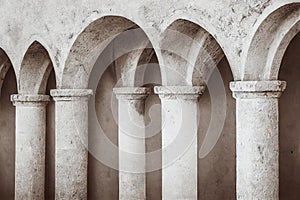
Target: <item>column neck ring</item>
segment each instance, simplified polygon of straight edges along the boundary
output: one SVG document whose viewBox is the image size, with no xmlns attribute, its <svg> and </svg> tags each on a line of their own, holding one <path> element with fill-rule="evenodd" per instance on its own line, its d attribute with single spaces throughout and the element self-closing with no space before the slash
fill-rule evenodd
<svg viewBox="0 0 300 200">
<path fill-rule="evenodd" d="M 113 91 L 116 95 L 117 99 L 122 100 L 143 100 L 147 98 L 151 92 L 151 88 L 143 87 L 117 87 L 113 89 Z"/>
<path fill-rule="evenodd" d="M 29 106 L 44 106 L 50 101 L 50 97 L 49 95 L 45 95 L 35 94 L 34 95 L 30 94 L 12 94 L 10 98 L 13 103 L 14 106 L 20 106 L 18 105 Z"/>
<path fill-rule="evenodd" d="M 153 88 L 156 94 L 158 94 L 161 99 L 173 99 L 192 100 L 197 100 L 203 93 L 205 89 L 205 86 L 158 86 Z"/>
<path fill-rule="evenodd" d="M 93 93 L 94 92 L 90 89 L 53 89 L 55 90 L 51 90 L 50 93 L 54 100 L 57 101 L 72 101 L 82 99 L 88 99 Z"/>
<path fill-rule="evenodd" d="M 279 98 L 286 87 L 286 82 L 277 80 L 275 81 L 239 81 L 231 82 L 230 84 L 230 88 L 233 93 L 233 97 L 237 99 L 245 99 L 266 98 Z"/>
</svg>

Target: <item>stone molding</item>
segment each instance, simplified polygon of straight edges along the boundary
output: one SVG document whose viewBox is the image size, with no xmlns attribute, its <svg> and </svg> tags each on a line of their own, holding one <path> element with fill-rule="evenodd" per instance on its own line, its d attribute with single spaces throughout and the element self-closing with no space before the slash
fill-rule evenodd
<svg viewBox="0 0 300 200">
<path fill-rule="evenodd" d="M 42 95 L 36 94 L 38 95 L 24 94 L 15 94 L 11 95 L 10 99 L 13 103 L 14 106 L 21 106 L 19 105 L 28 106 L 43 106 L 47 105 L 47 104 L 50 100 L 50 96 L 48 95 Z"/>
<path fill-rule="evenodd" d="M 197 100 L 203 93 L 205 89 L 205 86 L 157 86 L 155 87 L 154 88 L 154 92 L 159 95 L 160 99 L 173 99 L 192 100 Z"/>
<path fill-rule="evenodd" d="M 276 81 L 240 81 L 230 82 L 230 88 L 233 93 L 233 97 L 237 99 L 245 99 L 266 98 L 279 98 L 286 87 L 286 82 L 284 81 L 274 80 Z"/>
<path fill-rule="evenodd" d="M 69 101 L 78 100 L 84 98 L 88 99 L 92 94 L 93 96 L 93 90 L 89 89 L 53 89 L 55 90 L 51 90 L 50 93 L 54 100 L 57 101 Z"/>
<path fill-rule="evenodd" d="M 114 88 L 113 91 L 116 95 L 117 99 L 122 100 L 143 100 L 147 98 L 151 92 L 151 88 L 143 87 L 116 87 L 118 88 Z"/>
</svg>

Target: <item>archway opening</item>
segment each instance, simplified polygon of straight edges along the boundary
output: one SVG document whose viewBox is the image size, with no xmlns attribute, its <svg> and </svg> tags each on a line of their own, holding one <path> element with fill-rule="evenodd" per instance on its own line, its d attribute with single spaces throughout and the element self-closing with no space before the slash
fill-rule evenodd
<svg viewBox="0 0 300 200">
<path fill-rule="evenodd" d="M 154 49 L 144 31 L 131 21 L 122 17 L 110 16 L 106 16 L 91 23 L 77 38 L 72 48 L 68 57 L 61 82 L 60 81 L 61 88 L 90 88 L 94 90 L 94 95 L 90 101 L 89 108 L 89 144 L 88 167 L 88 197 L 92 199 L 119 199 L 119 193 L 118 151 L 118 114 L 117 101 L 113 91 L 113 87 L 134 87 L 149 86 L 149 84 L 140 83 L 140 74 L 136 75 L 138 66 L 143 65 L 147 66 L 144 71 L 142 76 L 149 81 L 149 68 L 153 65 L 152 62 L 157 65 L 158 61 L 155 55 L 144 63 L 144 56 L 146 49 Z M 148 188 L 157 184 L 160 180 L 156 178 L 155 183 L 147 182 L 147 196 L 150 192 L 154 196 L 154 190 L 149 192 Z M 101 130 L 94 131 L 93 123 L 97 123 Z M 101 159 L 106 156 L 110 156 L 109 161 Z M 146 110 L 151 107 L 150 103 L 146 103 Z M 113 149 L 106 148 L 108 143 Z M 95 113 L 95 116 L 91 117 L 91 113 Z M 157 70 L 152 76 L 157 75 Z M 74 83 L 75 77 L 77 81 Z"/>
<path fill-rule="evenodd" d="M 298 177 L 300 176 L 300 150 L 299 146 L 300 140 L 300 125 L 299 121 L 300 115 L 300 106 L 299 102 L 300 96 L 300 78 L 299 80 L 300 68 L 299 56 L 300 52 L 300 34 L 298 33 L 290 43 L 284 55 L 279 72 L 279 80 L 283 80 L 287 82 L 287 87 L 280 98 L 279 103 L 279 135 L 280 153 L 279 157 L 280 179 L 280 199 L 299 199 L 300 195 L 300 181 Z"/>
<path fill-rule="evenodd" d="M 235 101 L 232 97 L 232 93 L 229 87 L 229 82 L 233 81 L 233 78 L 227 59 L 224 57 L 213 71 L 208 81 L 208 85 L 214 85 L 218 80 L 217 76 L 221 76 L 225 90 L 226 110 L 223 110 L 226 114 L 225 122 L 219 137 L 215 145 L 209 154 L 203 158 L 199 158 L 198 165 L 198 197 L 205 200 L 216 199 L 236 199 L 236 158 L 236 150 L 235 146 L 236 140 L 236 129 L 235 125 L 236 115 L 236 108 Z M 213 108 L 212 98 L 224 98 L 222 92 L 216 95 L 214 95 L 217 91 L 212 91 L 206 90 L 199 100 L 199 105 L 200 115 L 199 119 L 198 140 L 199 147 L 203 146 L 205 135 L 210 134 L 209 129 L 209 125 L 212 119 L 213 113 L 211 113 L 219 109 Z"/>
<path fill-rule="evenodd" d="M 46 164 L 45 175 L 45 199 L 54 199 L 55 197 L 55 103 L 52 98 L 48 104 L 47 103 L 46 120 L 46 151 L 45 160 Z M 46 91 L 46 95 L 50 95 L 50 90 L 55 89 L 56 89 L 56 80 L 55 73 L 54 69 L 52 69 L 49 76 L 47 83 Z"/>
<path fill-rule="evenodd" d="M 15 108 L 10 100 L 10 96 L 17 93 L 17 84 L 14 70 L 7 56 L 4 51 L 0 49 L 0 110 L 0 194 L 1 198 L 14 200 L 15 180 Z"/>
<path fill-rule="evenodd" d="M 199 107 L 197 144 L 198 148 L 197 153 L 197 186 L 198 198 L 203 199 L 235 199 L 235 171 L 236 163 L 235 159 L 236 153 L 235 145 L 236 141 L 235 130 L 235 102 L 229 87 L 229 82 L 234 80 L 232 70 L 226 57 L 216 38 L 205 29 L 197 24 L 187 20 L 180 19 L 173 22 L 168 28 L 163 37 L 162 49 L 163 67 L 165 71 L 167 85 L 186 86 L 206 86 L 205 92 L 200 98 L 198 103 Z"/>
<path fill-rule="evenodd" d="M 20 69 L 19 77 L 18 92 L 19 94 L 38 95 L 50 95 L 50 90 L 56 88 L 56 77 L 54 67 L 52 61 L 48 52 L 46 48 L 38 41 L 34 41 L 28 48 L 23 58 Z M 45 115 L 44 122 L 46 126 L 45 129 L 45 133 L 41 132 L 40 134 L 45 134 L 45 149 L 40 149 L 40 151 L 45 153 L 45 162 L 45 182 L 44 187 L 45 195 L 45 199 L 54 199 L 55 193 L 54 189 L 55 187 L 55 144 L 55 109 L 53 99 L 47 104 Z"/>
<path fill-rule="evenodd" d="M 145 140 L 146 148 L 146 166 L 147 170 L 146 177 L 146 193 L 147 199 L 162 199 L 162 172 L 161 167 L 157 169 L 157 166 L 162 166 L 162 153 L 154 153 L 156 152 L 160 152 L 162 148 L 162 114 L 161 101 L 158 95 L 152 92 L 147 98 L 145 102 L 145 106 L 146 142 Z M 135 77 L 136 85 L 145 86 L 143 87 L 153 88 L 156 86 L 162 86 L 162 80 L 160 68 L 159 64 L 158 59 L 152 47 L 145 50 L 141 56 L 140 59 Z"/>
</svg>

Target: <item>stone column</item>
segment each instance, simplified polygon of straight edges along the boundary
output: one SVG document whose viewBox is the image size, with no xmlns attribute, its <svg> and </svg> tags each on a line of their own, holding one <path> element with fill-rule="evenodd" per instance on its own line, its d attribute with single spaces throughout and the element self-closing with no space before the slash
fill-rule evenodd
<svg viewBox="0 0 300 200">
<path fill-rule="evenodd" d="M 150 88 L 138 87 L 126 87 L 122 88 L 114 88 L 114 92 L 118 100 L 119 122 L 118 121 L 119 129 L 119 195 L 119 199 L 123 200 L 132 199 L 137 199 L 141 200 L 146 199 L 146 174 L 145 141 L 145 122 L 144 118 L 145 100 L 150 92 Z"/>
<path fill-rule="evenodd" d="M 203 93 L 204 87 L 180 86 L 181 87 L 173 86 L 171 87 L 154 87 L 155 93 L 159 95 L 162 105 L 162 175 L 162 197 L 164 200 L 173 199 L 197 199 L 197 138 L 198 122 L 197 118 L 198 110 L 198 96 Z"/>
<path fill-rule="evenodd" d="M 236 98 L 236 147 L 237 157 L 236 155 L 237 199 L 241 200 L 248 199 L 260 199 L 279 200 L 279 149 L 278 120 L 278 99 L 286 87 L 286 83 L 282 81 L 238 81 L 236 82 L 231 82 L 230 87 L 233 92 L 233 97 Z"/>
<path fill-rule="evenodd" d="M 90 95 L 92 95 L 92 90 L 86 89 L 59 89 L 55 90 L 51 90 L 51 95 L 55 101 L 55 176 L 55 199 L 87 199 L 87 175 L 88 147 L 88 100 Z"/>
<path fill-rule="evenodd" d="M 46 127 L 46 105 L 50 98 L 48 95 L 27 95 L 17 94 L 11 96 L 11 100 L 16 108 L 16 137 L 15 172 L 15 199 L 44 199 L 45 166 L 45 149 Z"/>
</svg>

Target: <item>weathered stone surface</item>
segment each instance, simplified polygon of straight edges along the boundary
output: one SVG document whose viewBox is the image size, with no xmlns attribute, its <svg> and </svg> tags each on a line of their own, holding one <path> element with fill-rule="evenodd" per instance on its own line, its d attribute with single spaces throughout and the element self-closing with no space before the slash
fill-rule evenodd
<svg viewBox="0 0 300 200">
<path fill-rule="evenodd" d="M 263 98 L 279 98 L 282 92 L 285 90 L 286 86 L 286 82 L 284 81 L 239 81 L 235 82 L 230 82 L 230 87 L 233 93 L 233 97 L 239 99 Z"/>
<path fill-rule="evenodd" d="M 150 88 L 137 87 L 133 88 L 114 88 L 114 92 L 119 102 L 118 106 L 119 120 L 118 124 L 119 126 L 119 141 L 118 145 L 119 151 L 119 199 L 123 200 L 130 199 L 135 199 L 146 200 L 146 147 L 145 141 L 146 137 L 145 132 L 145 121 L 144 117 L 145 109 L 145 100 L 151 91 Z"/>
<path fill-rule="evenodd" d="M 162 199 L 197 199 L 197 164 L 198 160 L 197 153 L 197 132 L 198 126 L 197 122 L 198 108 L 198 98 L 205 87 L 175 87 L 155 87 L 155 93 L 158 94 L 161 99 L 162 105 L 162 120 L 163 124 L 162 131 Z"/>
<path fill-rule="evenodd" d="M 51 95 L 55 101 L 55 122 L 56 126 L 55 133 L 55 155 L 56 159 L 55 166 L 55 199 L 87 199 L 87 184 L 88 136 L 88 97 L 92 94 L 92 90 L 85 90 L 81 89 L 79 90 L 51 90 Z"/>
<path fill-rule="evenodd" d="M 11 100 L 16 107 L 16 146 L 15 169 L 15 199 L 44 199 L 45 173 L 45 151 L 46 129 L 46 105 L 51 98 L 47 95 L 12 95 Z"/>
<path fill-rule="evenodd" d="M 237 199 L 279 199 L 279 145 L 278 122 L 278 99 L 285 88 L 285 81 L 268 81 L 256 82 L 246 81 L 244 82 L 231 82 L 231 89 L 236 100 L 236 110 L 237 126 L 236 133 L 237 137 L 236 141 L 237 155 L 236 160 L 237 170 Z"/>
<path fill-rule="evenodd" d="M 197 100 L 197 99 L 203 92 L 205 88 L 204 86 L 193 86 L 195 87 L 187 86 L 165 86 L 161 87 L 154 87 L 154 89 L 155 93 L 159 95 L 161 99 L 165 99 L 186 100 L 190 99 L 191 100 Z"/>
<path fill-rule="evenodd" d="M 1 0 L 0 12 L 0 91 L 9 68 L 13 68 L 19 95 L 13 96 L 12 100 L 16 106 L 17 146 L 17 155 L 22 151 L 18 147 L 20 140 L 27 143 L 31 138 L 20 139 L 20 132 L 24 131 L 37 135 L 40 129 L 43 136 L 45 122 L 44 107 L 49 98 L 37 94 L 44 94 L 51 69 L 56 75 L 56 87 L 64 90 L 51 91 L 56 103 L 56 145 L 57 165 L 56 184 L 57 198 L 67 199 L 86 198 L 87 160 L 87 97 L 92 93 L 88 90 L 79 88 L 88 88 L 92 75 L 103 76 L 98 73 L 92 74 L 97 64 L 104 63 L 103 72 L 109 64 L 114 66 L 105 76 L 117 80 L 114 86 L 103 89 L 112 91 L 112 87 L 133 87 L 138 85 L 136 79 L 143 80 L 143 76 L 136 72 L 140 64 L 149 63 L 152 57 L 159 66 L 161 82 L 154 82 L 154 85 L 163 85 L 167 87 L 154 89 L 161 98 L 165 110 L 170 111 L 163 114 L 164 120 L 168 123 L 162 125 L 164 133 L 163 144 L 170 142 L 171 132 L 180 133 L 190 132 L 196 134 L 197 130 L 195 119 L 196 102 L 212 72 L 217 67 L 224 55 L 230 66 L 234 82 L 231 87 L 237 102 L 238 198 L 278 199 L 278 193 L 278 122 L 278 99 L 285 87 L 284 82 L 277 81 L 282 59 L 287 47 L 300 28 L 300 0 L 254 0 L 250 1 L 222 0 L 163 1 L 153 0 L 123 2 L 110 0 L 62 1 L 57 0 L 20 2 Z M 188 198 L 180 195 L 195 194 L 195 163 L 194 156 L 197 146 L 194 142 L 184 158 L 182 162 L 176 163 L 164 171 L 164 182 L 167 186 L 174 178 L 171 174 L 176 175 L 175 180 L 182 183 L 188 178 L 186 186 L 193 186 L 186 189 L 178 187 L 177 193 L 171 194 L 171 190 L 164 190 L 164 198 L 170 194 L 172 198 Z M 141 89 L 124 88 L 117 91 L 121 107 L 128 108 L 138 124 L 144 114 L 143 103 L 149 90 Z M 0 114 L 2 118 L 1 133 L 8 132 L 7 118 L 13 119 L 4 105 Z M 129 180 L 129 187 L 146 178 L 132 175 L 124 175 L 124 180 Z M 108 115 L 101 118 L 107 127 L 117 126 Z M 101 187 L 90 184 L 99 197 L 108 186 Z M 102 57 L 98 56 L 109 47 L 113 47 L 110 55 Z M 130 34 L 130 41 L 119 37 L 135 29 L 139 30 Z M 43 147 L 43 137 L 39 143 L 33 137 L 31 142 L 38 143 L 33 150 Z M 110 102 L 105 99 L 95 103 L 107 108 Z M 114 177 L 98 169 L 102 172 L 96 179 Z M 25 156 L 15 158 L 19 164 L 26 155 L 32 153 L 24 151 Z M 20 194 L 23 183 L 16 186 L 16 194 Z M 1 139 L 1 144 L 6 144 L 8 133 Z M 128 122 L 128 116 L 124 115 L 120 121 Z M 134 191 L 141 191 L 142 183 L 140 188 L 134 186 Z M 126 185 L 126 195 L 132 191 Z M 118 180 L 113 180 L 111 185 L 117 185 Z M 32 191 L 27 188 L 28 184 L 21 191 Z M 177 126 L 180 121 L 184 122 L 181 128 Z M 25 176 L 24 180 L 16 179 L 16 183 L 27 180 Z M 164 162 L 167 157 L 167 149 L 164 153 Z M 103 114 L 103 110 L 98 110 L 98 116 Z M 20 173 L 20 168 L 16 165 L 16 172 Z M 42 150 L 37 156 L 42 159 Z M 194 168 L 187 170 L 189 164 Z M 7 92 L 1 99 L 8 97 Z M 210 105 L 205 104 L 207 111 Z M 190 155 L 192 160 L 186 161 Z M 132 124 L 122 124 L 123 127 Z M 187 177 L 182 174 L 187 171 Z M 176 153 L 175 148 L 170 152 Z"/>
</svg>

